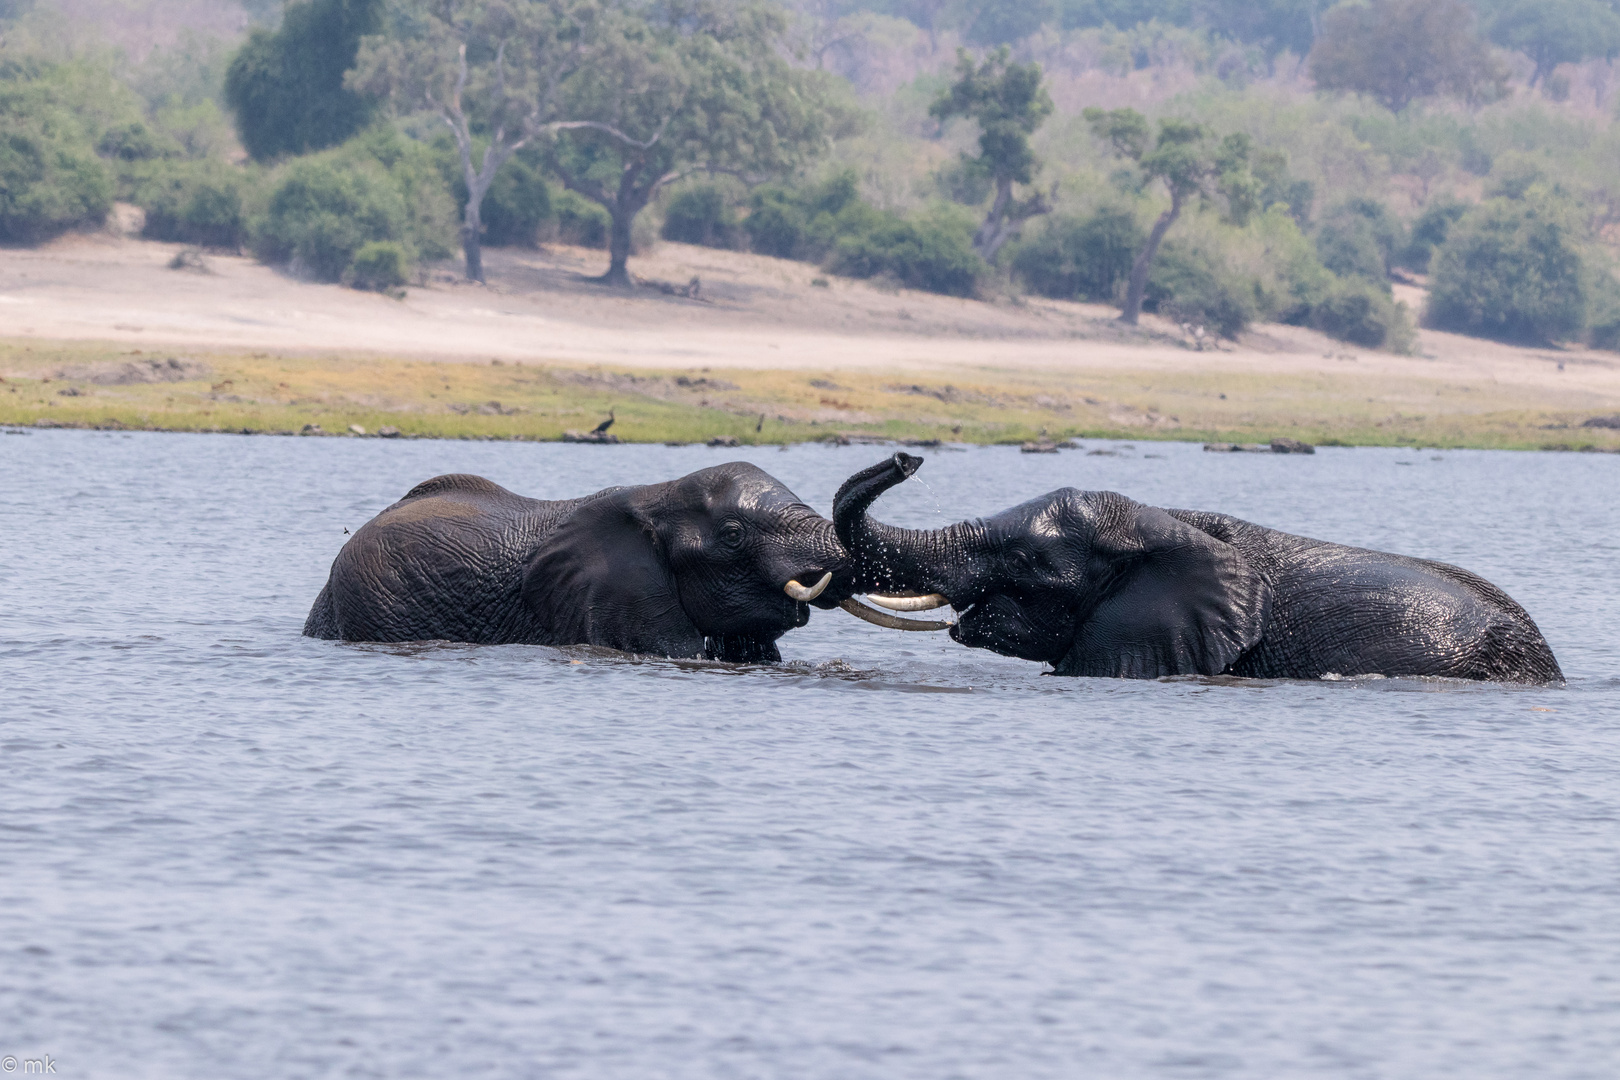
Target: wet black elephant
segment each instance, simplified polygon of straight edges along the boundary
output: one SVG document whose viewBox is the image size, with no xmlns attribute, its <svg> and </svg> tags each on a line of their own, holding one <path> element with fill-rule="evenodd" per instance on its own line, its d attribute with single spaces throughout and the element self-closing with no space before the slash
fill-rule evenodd
<svg viewBox="0 0 1620 1080">
<path fill-rule="evenodd" d="M 665 483 L 605 490 L 576 500 L 544 501 L 521 497 L 482 477 L 456 474 L 423 482 L 358 530 L 341 550 L 303 628 L 306 636 L 357 641 L 449 640 L 474 643 L 591 644 L 644 654 L 750 662 L 779 660 L 776 639 L 808 621 L 810 603 L 829 608 L 851 594 L 847 558 L 830 525 L 778 481 L 751 464 L 730 462 Z"/>
<path fill-rule="evenodd" d="M 900 453 L 850 478 L 836 496 L 833 517 L 840 538 L 856 563 L 855 577 L 895 596 L 874 601 L 902 611 L 950 605 L 960 613 L 950 635 L 961 644 L 1054 665 L 1054 674 L 1133 678 L 1223 674 L 1262 678 L 1317 678 L 1327 675 L 1430 676 L 1525 683 L 1561 682 L 1562 673 L 1545 639 L 1526 611 L 1492 583 L 1455 566 L 1289 535 L 1223 514 L 1149 507 L 1116 493 L 1061 489 L 988 518 L 922 532 L 877 523 L 866 512 L 876 496 L 915 473 L 922 459 Z"/>
</svg>

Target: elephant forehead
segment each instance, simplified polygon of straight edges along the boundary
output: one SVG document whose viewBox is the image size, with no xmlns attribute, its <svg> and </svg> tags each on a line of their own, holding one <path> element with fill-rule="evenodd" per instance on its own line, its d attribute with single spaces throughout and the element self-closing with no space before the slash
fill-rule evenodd
<svg viewBox="0 0 1620 1080">
<path fill-rule="evenodd" d="M 695 488 L 709 508 L 735 508 L 739 510 L 777 510 L 800 503 L 798 497 L 778 480 L 757 467 L 747 463 L 731 463 L 692 473 L 682 481 L 682 486 Z"/>
</svg>

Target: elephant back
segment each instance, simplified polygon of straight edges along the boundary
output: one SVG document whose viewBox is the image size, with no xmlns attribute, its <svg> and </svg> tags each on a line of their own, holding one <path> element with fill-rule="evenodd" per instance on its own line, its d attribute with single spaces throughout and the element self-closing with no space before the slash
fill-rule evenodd
<svg viewBox="0 0 1620 1080">
<path fill-rule="evenodd" d="M 523 568 L 531 553 L 577 506 L 599 496 L 557 501 L 527 499 L 477 475 L 451 474 L 424 481 L 359 529 L 339 553 L 306 631 L 353 641 L 394 641 L 447 640 L 491 644 L 527 641 L 533 638 L 521 597 Z"/>
</svg>

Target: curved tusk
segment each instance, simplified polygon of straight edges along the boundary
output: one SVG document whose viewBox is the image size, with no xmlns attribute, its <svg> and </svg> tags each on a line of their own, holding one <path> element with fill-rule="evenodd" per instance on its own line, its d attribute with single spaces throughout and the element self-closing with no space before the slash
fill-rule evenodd
<svg viewBox="0 0 1620 1080">
<path fill-rule="evenodd" d="M 934 631 L 947 629 L 953 624 L 941 621 L 928 621 L 905 619 L 867 607 L 852 599 L 848 599 L 840 602 L 839 607 L 858 618 L 886 628 L 910 631 Z"/>
<path fill-rule="evenodd" d="M 933 610 L 950 604 L 949 599 L 942 594 L 935 593 L 919 596 L 890 596 L 878 594 L 867 594 L 867 600 L 872 604 L 894 611 L 916 611 Z"/>
<path fill-rule="evenodd" d="M 831 572 L 825 572 L 821 579 L 812 587 L 805 587 L 796 580 L 791 580 L 784 586 L 784 590 L 792 599 L 802 602 L 808 602 L 818 598 L 828 586 L 833 576 Z"/>
</svg>

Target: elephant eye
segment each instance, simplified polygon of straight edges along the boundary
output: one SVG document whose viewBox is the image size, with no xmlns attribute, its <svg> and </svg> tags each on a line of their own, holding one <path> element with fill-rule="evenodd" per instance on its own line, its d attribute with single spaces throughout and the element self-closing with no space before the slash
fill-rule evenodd
<svg viewBox="0 0 1620 1080">
<path fill-rule="evenodd" d="M 730 520 L 722 525 L 717 534 L 719 541 L 727 545 L 736 545 L 742 541 L 744 533 L 743 527 L 738 521 Z"/>
</svg>

